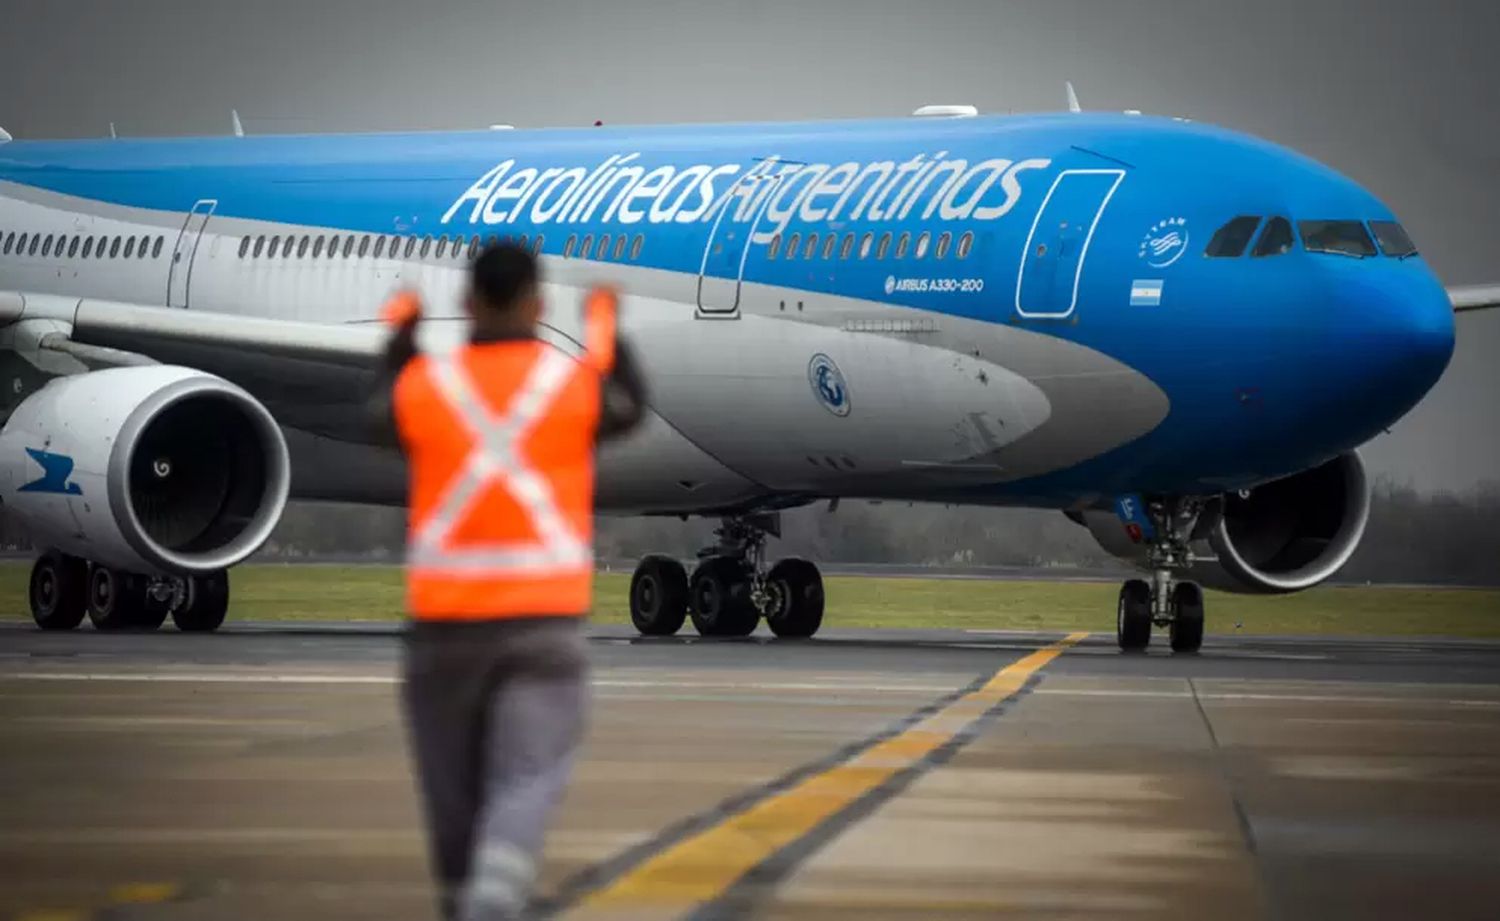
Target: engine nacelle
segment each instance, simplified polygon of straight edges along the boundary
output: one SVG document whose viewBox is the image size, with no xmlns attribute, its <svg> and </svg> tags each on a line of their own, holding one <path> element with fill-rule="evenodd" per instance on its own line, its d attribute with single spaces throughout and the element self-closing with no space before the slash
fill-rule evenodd
<svg viewBox="0 0 1500 921">
<path fill-rule="evenodd" d="M 0 432 L 0 501 L 26 524 L 35 543 L 128 571 L 186 575 L 206 574 L 236 565 L 258 549 L 268 538 L 285 508 L 290 482 L 290 464 L 283 435 L 269 412 L 245 391 L 217 377 L 184 367 L 155 366 L 110 369 L 54 379 L 21 403 Z"/>
<path fill-rule="evenodd" d="M 1357 454 L 1349 453 L 1297 474 L 1256 487 L 1246 495 L 1226 494 L 1209 505 L 1195 528 L 1193 545 L 1200 562 L 1194 564 L 1189 576 L 1206 585 L 1232 592 L 1262 594 L 1295 592 L 1311 588 L 1333 576 L 1352 556 L 1364 535 L 1370 511 L 1370 491 L 1363 464 Z M 1120 521 L 1110 512 L 1090 511 L 1081 516 L 1100 546 L 1113 555 L 1141 566 L 1145 563 L 1146 545 L 1132 541 Z"/>
</svg>

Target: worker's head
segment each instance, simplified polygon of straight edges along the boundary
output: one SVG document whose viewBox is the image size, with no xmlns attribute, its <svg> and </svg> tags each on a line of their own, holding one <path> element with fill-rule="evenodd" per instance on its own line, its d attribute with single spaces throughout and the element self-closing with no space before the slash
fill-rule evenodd
<svg viewBox="0 0 1500 921">
<path fill-rule="evenodd" d="M 472 263 L 470 285 L 466 303 L 467 310 L 477 325 L 501 326 L 529 330 L 535 327 L 542 313 L 537 259 L 526 249 L 507 241 L 486 246 Z"/>
</svg>

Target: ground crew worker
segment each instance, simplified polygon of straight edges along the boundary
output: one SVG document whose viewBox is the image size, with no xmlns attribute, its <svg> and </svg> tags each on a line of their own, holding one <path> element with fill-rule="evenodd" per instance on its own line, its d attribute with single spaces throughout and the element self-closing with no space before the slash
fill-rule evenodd
<svg viewBox="0 0 1500 921">
<path fill-rule="evenodd" d="M 410 471 L 407 601 L 412 621 L 406 634 L 404 698 L 445 918 L 478 921 L 522 917 L 533 882 L 547 818 L 562 791 L 581 732 L 586 699 L 586 660 L 580 625 L 591 604 L 595 438 L 620 434 L 637 424 L 643 414 L 643 388 L 626 345 L 616 338 L 613 293 L 595 290 L 586 301 L 584 352 L 576 359 L 535 337 L 542 306 L 537 262 L 527 250 L 502 243 L 487 248 L 474 260 L 466 307 L 473 326 L 469 343 L 449 355 L 418 354 L 414 341 L 422 307 L 413 294 L 398 295 L 385 310 L 394 328 L 385 359 L 388 407 Z"/>
</svg>

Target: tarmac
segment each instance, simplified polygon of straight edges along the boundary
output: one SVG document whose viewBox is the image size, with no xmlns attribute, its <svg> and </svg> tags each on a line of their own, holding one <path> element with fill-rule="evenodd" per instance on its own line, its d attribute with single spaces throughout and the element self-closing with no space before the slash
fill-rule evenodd
<svg viewBox="0 0 1500 921">
<path fill-rule="evenodd" d="M 1111 636 L 949 631 L 828 631 L 815 641 L 639 639 L 620 629 L 592 628 L 594 702 L 591 729 L 548 845 L 537 917 L 646 919 L 1301 918 L 1497 918 L 1500 896 L 1500 642 L 1209 636 L 1199 656 L 1171 656 L 1160 636 L 1147 655 L 1121 655 Z M 0 913 L 6 921 L 132 921 L 136 919 L 431 919 L 425 845 L 396 701 L 400 640 L 391 627 L 235 625 L 218 635 L 46 633 L 7 623 L 0 627 Z"/>
</svg>

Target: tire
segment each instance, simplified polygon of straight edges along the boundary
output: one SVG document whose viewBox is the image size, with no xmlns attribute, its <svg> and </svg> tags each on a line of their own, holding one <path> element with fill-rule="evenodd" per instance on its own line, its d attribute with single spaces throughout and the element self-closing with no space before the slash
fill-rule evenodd
<svg viewBox="0 0 1500 921">
<path fill-rule="evenodd" d="M 137 628 L 144 618 L 147 584 L 144 576 L 96 565 L 89 572 L 87 608 L 88 617 L 96 630 L 112 632 Z"/>
<path fill-rule="evenodd" d="M 807 638 L 813 636 L 821 626 L 825 607 L 824 587 L 820 572 L 811 561 L 793 558 L 781 561 L 771 568 L 767 578 L 775 597 L 775 603 L 766 616 L 767 625 L 776 636 L 783 638 Z"/>
<path fill-rule="evenodd" d="M 689 613 L 699 634 L 706 637 L 733 637 L 746 636 L 753 632 L 759 620 L 759 615 L 751 601 L 749 573 L 740 561 L 726 557 L 713 557 L 698 566 L 689 581 Z"/>
<path fill-rule="evenodd" d="M 226 616 L 229 603 L 229 584 L 227 572 L 222 571 L 206 576 L 195 576 L 187 579 L 186 596 L 181 606 L 172 612 L 172 618 L 175 625 L 181 632 L 212 632 L 222 624 Z"/>
<path fill-rule="evenodd" d="M 650 555 L 640 561 L 632 578 L 629 597 L 631 621 L 643 636 L 669 636 L 677 633 L 686 621 L 688 605 L 688 580 L 685 568 L 676 560 L 666 556 Z"/>
<path fill-rule="evenodd" d="M 1171 608 L 1172 618 L 1169 635 L 1172 650 L 1177 653 L 1196 653 L 1201 647 L 1205 623 L 1203 594 L 1200 585 L 1192 582 L 1181 582 L 1174 586 L 1171 597 Z"/>
<path fill-rule="evenodd" d="M 1117 613 L 1117 639 L 1120 649 L 1128 651 L 1143 651 L 1150 642 L 1152 623 L 1152 602 L 1150 585 L 1143 580 L 1134 579 L 1125 582 L 1120 590 Z"/>
<path fill-rule="evenodd" d="M 40 629 L 50 631 L 72 630 L 81 623 L 86 613 L 88 594 L 88 567 L 84 560 L 51 550 L 38 559 L 33 566 L 29 587 L 29 602 L 34 621 Z"/>
<path fill-rule="evenodd" d="M 143 598 L 133 628 L 146 631 L 155 630 L 161 627 L 169 615 L 171 608 L 170 603 L 161 601 L 154 598 L 147 592 Z"/>
</svg>

